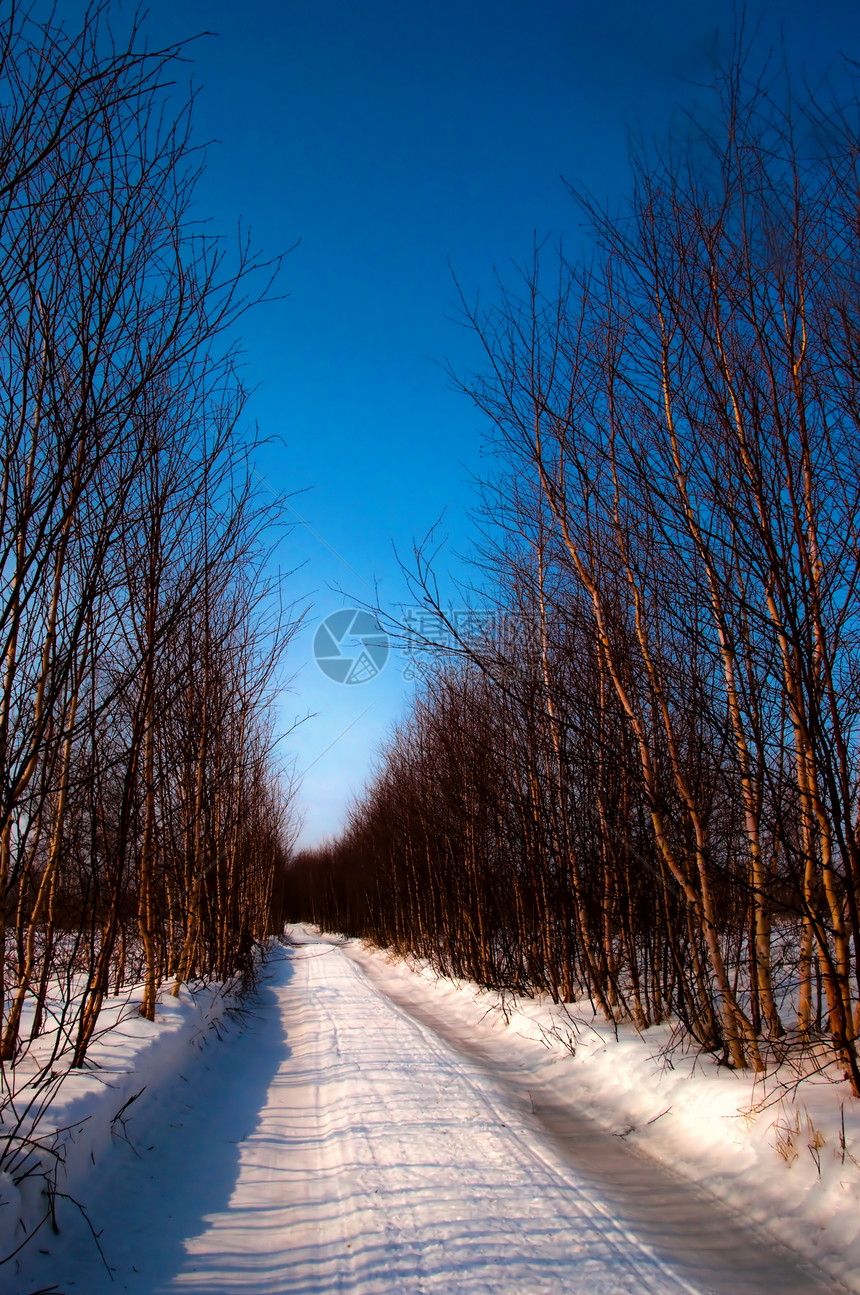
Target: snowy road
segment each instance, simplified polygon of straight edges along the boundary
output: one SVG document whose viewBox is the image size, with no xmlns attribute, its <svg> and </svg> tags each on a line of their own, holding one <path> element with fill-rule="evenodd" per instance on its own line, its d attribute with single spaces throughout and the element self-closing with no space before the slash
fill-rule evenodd
<svg viewBox="0 0 860 1295">
<path fill-rule="evenodd" d="M 180 1091 L 154 1093 L 128 1130 L 137 1151 L 119 1145 L 101 1168 L 99 1195 L 87 1203 L 115 1278 L 111 1282 L 84 1231 L 62 1242 L 52 1239 L 21 1291 L 52 1284 L 67 1292 L 184 1292 L 195 1295 L 271 1292 L 310 1295 L 327 1292 L 539 1292 L 764 1295 L 817 1295 L 825 1289 L 763 1243 L 743 1233 L 735 1219 L 611 1137 L 554 1105 L 552 1094 L 505 1062 L 502 1049 L 462 1037 L 458 1021 L 437 1018 L 417 987 L 393 1002 L 382 971 L 369 972 L 336 943 L 311 940 L 270 964 L 254 1020 L 206 1053 Z"/>
</svg>

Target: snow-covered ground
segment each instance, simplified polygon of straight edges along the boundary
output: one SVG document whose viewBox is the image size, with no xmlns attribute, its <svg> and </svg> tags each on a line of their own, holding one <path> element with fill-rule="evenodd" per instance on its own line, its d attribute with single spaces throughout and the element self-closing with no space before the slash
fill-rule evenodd
<svg viewBox="0 0 860 1295">
<path fill-rule="evenodd" d="M 786 1072 L 759 1076 L 728 1071 L 706 1057 L 674 1046 L 669 1025 L 639 1033 L 633 1026 L 609 1026 L 588 1003 L 555 1006 L 548 999 L 505 996 L 441 977 L 418 960 L 405 961 L 350 941 L 348 953 L 391 1000 L 494 1073 L 512 1093 L 522 1094 L 546 1132 L 562 1140 L 579 1169 L 591 1167 L 605 1197 L 654 1238 L 664 1228 L 668 1237 L 677 1233 L 690 1264 L 697 1246 L 702 1246 L 702 1262 L 693 1279 L 716 1284 L 716 1277 L 707 1275 L 707 1255 L 717 1246 L 736 1244 L 717 1234 L 725 1218 L 754 1229 L 756 1235 L 796 1255 L 832 1289 L 860 1290 L 860 1106 L 845 1084 L 811 1076 L 798 1086 Z M 596 1125 L 611 1135 L 612 1146 L 636 1151 L 636 1161 L 669 1173 L 651 1183 L 632 1172 L 630 1156 L 611 1156 L 604 1140 L 589 1147 L 588 1126 Z M 751 1268 L 733 1289 L 740 1291 L 786 1289 L 767 1268 L 772 1258 L 767 1254 L 761 1268 L 761 1285 L 755 1285 Z M 713 1236 L 703 1233 L 697 1205 L 703 1198 L 727 1207 L 728 1213 L 713 1214 Z M 684 1219 L 683 1200 L 696 1201 L 694 1217 Z"/>
<path fill-rule="evenodd" d="M 820 1282 L 784 1251 L 744 1229 L 738 1216 L 630 1145 L 636 1141 L 711 1189 L 779 1219 L 794 1216 L 793 1244 L 809 1251 L 814 1227 L 806 1186 L 796 1201 L 779 1186 L 803 1170 L 801 1156 L 788 1166 L 754 1119 L 737 1116 L 749 1086 L 737 1076 L 665 1071 L 651 1057 L 655 1045 L 631 1035 L 616 1042 L 595 1029 L 578 1027 L 576 1053 L 546 1033 L 561 1022 L 545 1004 L 517 1004 L 504 1020 L 493 996 L 437 979 L 357 945 L 293 929 L 294 945 L 270 959 L 251 1015 L 237 1018 L 205 1047 L 158 1044 L 161 1024 L 171 1033 L 172 1002 L 137 1059 L 150 1084 L 126 1114 L 125 1136 L 102 1148 L 87 1173 L 79 1156 L 73 1189 L 97 1229 L 110 1276 L 79 1213 L 69 1204 L 56 1237 L 46 1229 L 0 1275 L 3 1293 L 21 1295 L 49 1288 L 67 1292 L 308 1293 L 334 1292 L 551 1292 L 753 1295 L 817 1295 L 850 1273 L 857 1232 L 823 1227 L 817 1254 L 832 1276 Z M 831 1189 L 827 1142 L 819 1149 L 824 1214 L 843 1205 Z M 587 1109 L 612 1131 L 582 1116 Z M 130 1092 L 142 1086 L 128 1073 Z"/>
<path fill-rule="evenodd" d="M 89 1050 L 86 1070 L 71 1069 L 71 1044 L 59 1049 L 50 1030 L 32 1043 L 14 1066 L 6 1065 L 0 1074 L 0 1152 L 9 1170 L 0 1173 L 0 1261 L 24 1245 L 20 1262 L 10 1257 L 0 1268 L 0 1291 L 6 1292 L 14 1270 L 28 1265 L 35 1250 L 48 1248 L 52 1254 L 62 1254 L 62 1239 L 52 1239 L 55 1223 L 63 1236 L 70 1222 L 82 1218 L 79 1207 L 87 1200 L 103 1169 L 109 1174 L 115 1165 L 114 1146 L 125 1138 L 137 1103 L 165 1085 L 173 1092 L 204 1049 L 210 1036 L 218 1037 L 230 1027 L 230 1016 L 240 1012 L 237 983 L 186 989 L 176 999 L 165 991 L 159 1003 L 156 1023 L 139 1016 L 142 986 L 108 1001 L 100 1014 L 98 1030 Z M 52 1210 L 46 1194 L 46 1173 L 59 1191 Z"/>
</svg>

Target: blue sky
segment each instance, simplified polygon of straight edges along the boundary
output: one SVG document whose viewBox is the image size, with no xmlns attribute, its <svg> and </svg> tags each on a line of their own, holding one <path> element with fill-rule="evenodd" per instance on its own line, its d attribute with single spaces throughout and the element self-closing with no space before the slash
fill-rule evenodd
<svg viewBox="0 0 860 1295">
<path fill-rule="evenodd" d="M 267 254 L 298 245 L 285 262 L 282 283 L 287 299 L 262 307 L 245 321 L 246 380 L 258 386 L 247 412 L 265 435 L 280 439 L 260 457 L 259 468 L 273 492 L 287 494 L 302 520 L 280 546 L 277 559 L 284 568 L 299 568 L 287 585 L 288 595 L 314 607 L 288 658 L 293 690 L 279 702 L 285 727 L 309 711 L 313 716 L 283 743 L 305 777 L 300 799 L 307 844 L 339 830 L 349 797 L 360 790 L 389 727 L 407 708 L 410 687 L 395 655 L 374 680 L 350 688 L 327 679 L 312 661 L 312 637 L 319 620 L 342 606 L 377 596 L 391 606 L 410 600 L 393 549 L 406 556 L 442 513 L 448 541 L 439 572 L 464 572 L 458 554 L 468 551 L 474 475 L 482 473 L 482 427 L 467 399 L 451 390 L 442 362 L 464 374 L 479 361 L 475 342 L 458 321 L 454 271 L 468 296 L 493 300 L 495 268 L 509 279 L 513 262 L 528 259 L 535 235 L 575 251 L 586 236 L 560 176 L 611 200 L 626 189 L 628 129 L 660 135 L 675 104 L 701 94 L 717 27 L 727 37 L 734 23 L 731 4 L 556 0 L 281 0 L 152 0 L 145 28 L 154 44 L 209 30 L 193 47 L 197 139 L 214 141 L 199 194 L 200 215 L 211 217 L 211 230 L 232 233 L 241 217 Z M 784 41 L 789 60 L 817 72 L 844 52 L 860 58 L 860 23 L 856 3 L 791 3 L 760 5 L 761 48 Z"/>
</svg>

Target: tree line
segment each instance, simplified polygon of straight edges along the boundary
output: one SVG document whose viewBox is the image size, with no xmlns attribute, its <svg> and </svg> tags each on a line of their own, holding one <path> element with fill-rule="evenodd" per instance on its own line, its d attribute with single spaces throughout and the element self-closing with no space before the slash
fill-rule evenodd
<svg viewBox="0 0 860 1295">
<path fill-rule="evenodd" d="M 630 192 L 612 213 L 580 190 L 570 192 L 593 237 L 580 261 L 540 247 L 489 310 L 462 306 L 485 351 L 485 372 L 459 381 L 484 418 L 497 466 L 484 487 L 476 582 L 517 634 L 467 641 L 435 663 L 339 841 L 294 858 L 288 873 L 289 912 L 429 959 L 443 972 L 565 1001 L 584 993 L 607 1018 L 647 1025 L 672 1018 L 695 1043 L 738 1069 L 792 1058 L 845 1076 L 860 1096 L 860 834 L 858 790 L 860 703 L 860 108 L 850 67 L 840 90 L 809 88 L 772 65 L 757 77 L 742 54 L 718 72 L 710 103 L 679 119 L 661 148 L 634 146 Z M 452 626 L 420 551 L 415 581 L 426 607 Z"/>
<path fill-rule="evenodd" d="M 137 25 L 103 3 L 95 3 L 77 31 L 12 5 L 0 23 L 0 666 L 0 1048 L 6 1152 L 28 1102 L 15 1102 L 15 1064 L 40 1035 L 51 1043 L 38 1054 L 42 1077 L 85 1063 L 105 999 L 142 980 L 141 1014 L 154 1020 L 157 988 L 251 969 L 255 944 L 272 931 L 291 828 L 290 790 L 278 773 L 271 699 L 280 657 L 295 627 L 265 576 L 267 549 L 280 515 L 256 490 L 251 458 L 256 444 L 241 429 L 245 396 L 232 333 L 248 307 L 268 296 L 279 263 L 264 261 L 240 235 L 238 257 L 202 231 L 192 204 L 203 158 L 191 135 L 191 101 L 176 89 L 189 53 L 184 45 L 150 48 Z"/>
</svg>

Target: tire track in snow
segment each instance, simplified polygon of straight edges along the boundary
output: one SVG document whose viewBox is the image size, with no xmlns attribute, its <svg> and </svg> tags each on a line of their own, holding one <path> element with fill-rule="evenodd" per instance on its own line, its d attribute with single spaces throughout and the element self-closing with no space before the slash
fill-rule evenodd
<svg viewBox="0 0 860 1295">
<path fill-rule="evenodd" d="M 493 1123 L 506 1129 L 523 1164 L 530 1162 L 547 1180 L 546 1193 L 555 1197 L 560 1207 L 569 1209 L 571 1193 L 575 1196 L 577 1216 L 586 1215 L 590 1225 L 600 1227 L 617 1250 L 618 1262 L 628 1268 L 631 1276 L 641 1283 L 643 1272 L 630 1258 L 631 1253 L 641 1252 L 659 1270 L 660 1280 L 658 1284 L 646 1273 L 647 1285 L 637 1287 L 643 1294 L 668 1290 L 700 1295 L 697 1289 L 671 1270 L 652 1249 L 614 1217 L 606 1204 L 578 1180 L 567 1165 L 552 1156 L 551 1149 L 535 1139 L 534 1130 L 518 1123 L 519 1112 L 511 1111 L 510 1094 L 506 1102 L 502 1093 L 491 1096 L 487 1077 L 474 1069 L 474 1064 L 458 1056 L 442 1044 L 439 1036 L 366 978 L 361 968 L 352 962 L 353 971 L 389 1009 L 393 1008 L 408 1027 L 420 1037 L 421 1041 L 449 1065 L 473 1094 L 477 1102 L 489 1112 Z"/>
<path fill-rule="evenodd" d="M 533 1132 L 492 1082 L 384 995 L 339 950 L 334 958 L 297 953 L 303 972 L 301 990 L 315 1000 L 329 1036 L 330 1062 L 341 1074 L 348 1063 L 352 1077 L 342 1096 L 349 1117 L 343 1122 L 338 1154 L 357 1233 L 350 1257 L 355 1291 L 580 1291 L 595 1295 L 641 1292 L 650 1295 L 688 1295 L 693 1288 L 621 1228 L 591 1190 L 578 1181 L 551 1146 L 536 1148 Z"/>
<path fill-rule="evenodd" d="M 501 1035 L 481 1029 L 477 1035 L 433 997 L 432 990 L 415 975 L 386 975 L 387 969 L 353 942 L 343 948 L 378 992 L 397 1005 L 404 1014 L 447 1043 L 500 1085 L 526 1125 L 535 1135 L 526 1140 L 534 1154 L 551 1145 L 593 1193 L 593 1198 L 632 1243 L 667 1262 L 677 1278 L 696 1290 L 721 1295 L 807 1295 L 833 1295 L 842 1287 L 817 1276 L 797 1257 L 747 1225 L 745 1220 L 694 1184 L 610 1135 L 571 1106 L 569 1093 L 560 1101 L 549 1067 L 543 1075 L 532 1066 L 526 1072 Z"/>
</svg>

